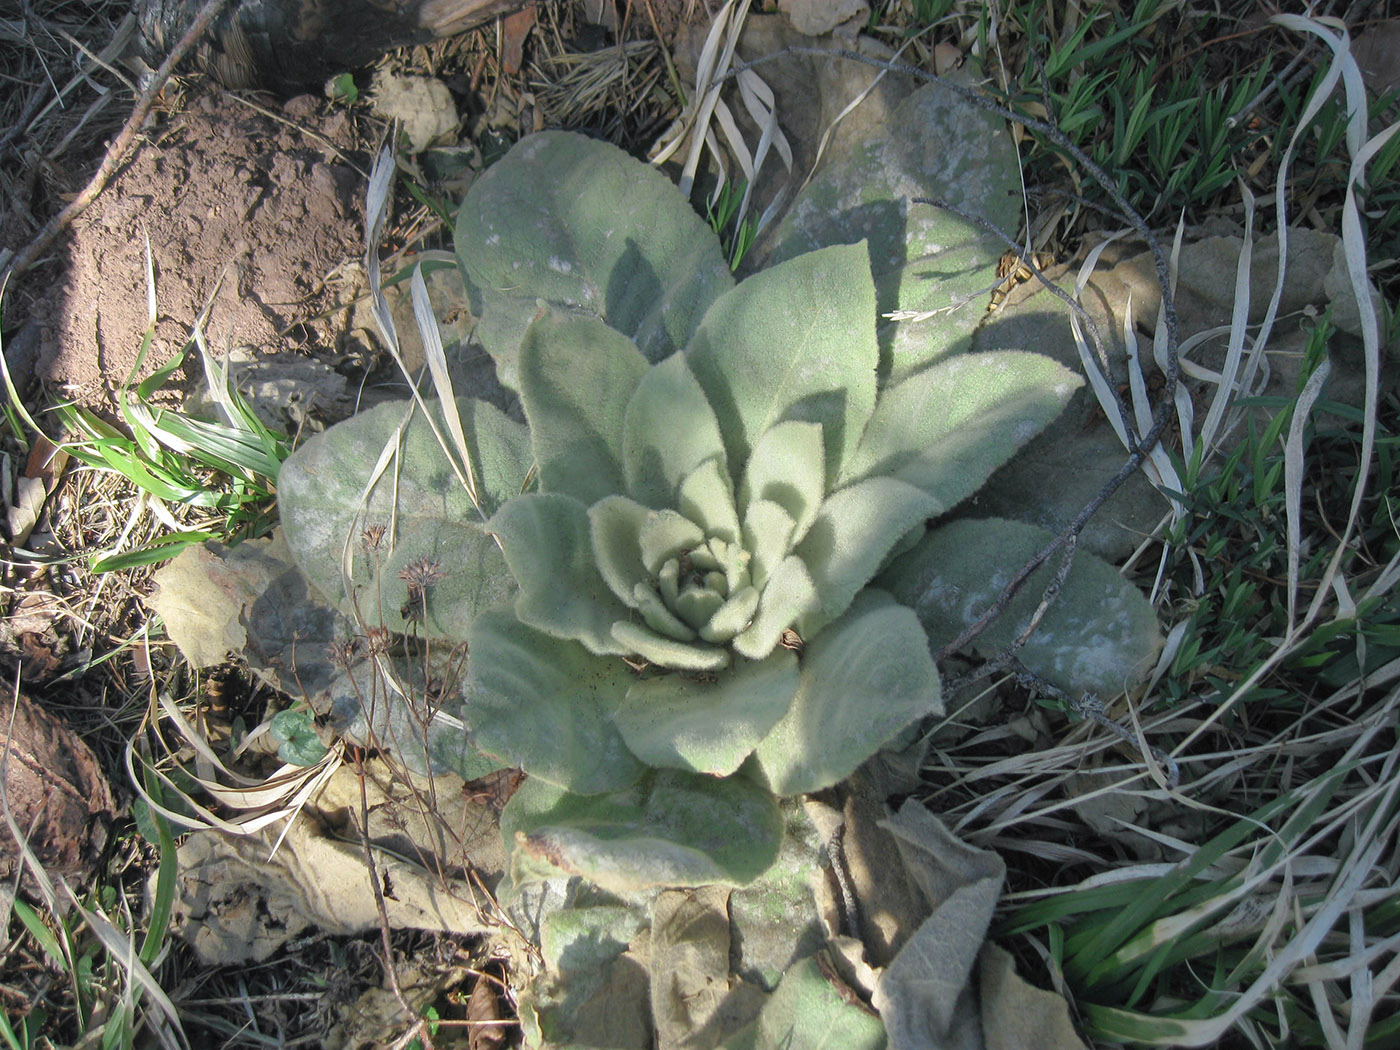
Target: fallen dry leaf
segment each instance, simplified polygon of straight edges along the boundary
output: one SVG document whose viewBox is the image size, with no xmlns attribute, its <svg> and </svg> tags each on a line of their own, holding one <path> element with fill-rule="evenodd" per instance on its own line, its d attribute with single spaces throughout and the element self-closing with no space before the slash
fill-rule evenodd
<svg viewBox="0 0 1400 1050">
<path fill-rule="evenodd" d="M 26 464 L 24 475 L 17 479 L 13 503 L 7 508 L 8 526 L 12 543 L 19 547 L 27 541 L 38 521 L 45 503 L 57 484 L 69 460 L 69 454 L 40 433 L 35 439 Z"/>
<path fill-rule="evenodd" d="M 85 880 L 106 842 L 108 826 L 115 815 L 115 805 L 109 784 L 93 751 L 60 719 L 21 694 L 15 698 L 13 712 L 6 710 L 2 729 L 5 746 L 4 791 L 9 810 L 38 859 L 50 874 Z M 0 827 L 0 878 L 9 879 L 20 861 L 8 827 Z"/>
<path fill-rule="evenodd" d="M 523 64 L 523 47 L 526 39 L 537 20 L 537 9 L 533 3 L 505 17 L 502 22 L 502 64 L 505 74 L 513 76 L 519 73 Z"/>
<path fill-rule="evenodd" d="M 467 1001 L 466 1012 L 469 1027 L 469 1050 L 498 1050 L 505 1044 L 509 1031 L 506 1025 L 493 1023 L 501 1020 L 502 1014 L 499 995 L 494 981 L 486 976 L 478 977 Z"/>
</svg>

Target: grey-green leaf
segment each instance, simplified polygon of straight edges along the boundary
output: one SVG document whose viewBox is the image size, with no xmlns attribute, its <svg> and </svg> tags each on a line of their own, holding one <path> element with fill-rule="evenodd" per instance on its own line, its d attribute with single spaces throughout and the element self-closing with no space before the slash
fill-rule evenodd
<svg viewBox="0 0 1400 1050">
<path fill-rule="evenodd" d="M 628 495 L 654 509 L 675 507 L 681 482 L 705 461 L 715 459 L 724 467 L 725 447 L 715 415 L 684 356 L 678 354 L 651 368 L 639 383 L 627 407 L 623 429 L 622 458 Z"/>
<path fill-rule="evenodd" d="M 875 296 L 865 246 L 860 244 L 823 249 L 756 273 L 711 305 L 685 354 L 721 422 L 732 474 L 739 476 L 752 450 L 767 429 L 786 419 L 820 423 L 824 432 L 826 477 L 835 477 L 855 446 L 875 403 L 878 350 L 875 334 Z"/>
<path fill-rule="evenodd" d="M 912 201 L 936 193 L 968 215 L 986 218 L 1004 230 L 1015 230 L 1022 211 L 1017 154 L 1002 120 L 953 93 L 942 84 L 931 84 L 911 94 L 892 114 L 885 137 L 868 141 L 824 167 L 798 195 L 780 228 L 768 263 L 793 258 L 826 245 L 868 240 L 881 317 L 895 310 L 943 311 L 927 320 L 888 322 L 880 330 L 881 376 L 907 375 L 941 357 L 968 348 L 973 329 L 982 319 L 986 294 L 997 281 L 996 264 L 1006 245 L 994 234 L 949 209 Z"/>
<path fill-rule="evenodd" d="M 855 453 L 838 484 L 845 485 L 867 476 L 897 477 L 934 495 L 946 510 L 973 493 L 1011 455 L 1052 421 L 1082 384 L 1082 379 L 1047 356 L 1019 351 L 1000 351 L 962 355 L 940 362 L 884 391 Z"/>
<path fill-rule="evenodd" d="M 527 330 L 520 349 L 520 389 L 543 490 L 568 494 L 587 505 L 624 488 L 621 454 L 624 415 L 628 402 L 649 365 L 631 341 L 595 317 L 550 312 L 536 319 Z"/>
<path fill-rule="evenodd" d="M 913 612 L 879 589 L 868 588 L 858 596 L 844 615 L 807 642 L 802 658 L 799 688 L 791 708 L 754 752 L 758 769 L 774 793 L 785 795 L 814 792 L 844 779 L 877 750 L 914 721 L 942 711 L 940 683 L 923 629 Z"/>
<path fill-rule="evenodd" d="M 463 398 L 456 401 L 476 475 L 482 509 L 474 507 L 437 438 L 418 410 L 399 436 L 395 436 L 407 417 L 408 402 L 380 405 L 307 440 L 284 464 L 278 478 L 278 501 L 287 542 L 299 567 L 313 584 L 346 615 L 368 625 L 406 630 L 404 611 L 419 612 L 410 601 L 409 584 L 400 574 L 422 565 L 444 575 L 427 588 L 423 625 L 433 637 L 462 642 L 474 615 L 506 598 L 515 588 L 504 558 L 484 527 L 484 518 L 523 488 L 533 460 L 526 428 L 484 402 Z M 365 500 L 365 490 L 384 449 L 393 444 L 399 450 Z M 352 559 L 352 593 L 347 593 L 341 564 L 347 555 Z M 440 409 L 432 410 L 445 441 Z"/>
<path fill-rule="evenodd" d="M 591 794 L 612 791 L 635 782 L 643 769 L 625 746 L 612 721 L 612 715 L 631 678 L 622 659 L 594 656 L 579 644 L 551 637 L 521 624 L 509 610 L 501 609 L 485 612 L 474 622 L 470 637 L 470 659 L 462 690 L 462 717 L 474 731 L 480 749 L 528 770 L 532 775 L 579 792 Z"/>
<path fill-rule="evenodd" d="M 899 541 L 928 517 L 944 509 L 938 501 L 923 490 L 893 478 L 871 477 L 833 493 L 822 505 L 805 540 L 794 550 L 809 570 L 821 607 L 801 620 L 798 629 L 804 637 L 811 636 L 846 609 L 857 592 L 870 581 Z"/>
<path fill-rule="evenodd" d="M 1152 666 L 1162 642 L 1156 616 L 1143 594 L 1105 561 L 1080 550 L 1058 598 L 1017 657 L 1025 666 L 1071 693 L 1089 691 L 1107 699 L 1140 682 Z M 1038 527 L 1000 519 L 958 521 L 931 531 L 913 550 L 893 562 L 878 582 L 916 610 L 935 647 L 945 645 L 991 606 L 1012 575 L 1054 537 Z M 1023 588 L 1004 613 L 981 634 L 974 646 L 987 655 L 1004 648 L 1025 630 L 1059 561 L 1054 557 Z"/>
<path fill-rule="evenodd" d="M 720 1050 L 882 1050 L 886 1047 L 886 1031 L 877 1015 L 850 1001 L 824 974 L 813 958 L 799 960 L 789 968 L 755 1022 L 722 1044 Z"/>
<path fill-rule="evenodd" d="M 733 773 L 787 711 L 798 686 L 797 657 L 789 651 L 779 651 L 761 661 L 740 660 L 708 681 L 676 674 L 659 675 L 632 682 L 614 720 L 631 751 L 649 765 L 723 776 Z"/>
<path fill-rule="evenodd" d="M 786 420 L 769 428 L 760 436 L 748 461 L 739 495 L 740 508 L 745 511 L 757 500 L 770 501 L 782 507 L 795 524 L 787 543 L 800 542 L 814 519 L 827 489 L 822 428 L 817 424 Z"/>
<path fill-rule="evenodd" d="M 663 769 L 624 790 L 594 797 L 571 794 L 532 777 L 516 792 L 500 816 L 501 829 L 510 853 L 510 872 L 515 886 L 562 873 L 581 875 L 609 892 L 624 893 L 660 886 L 745 885 L 762 875 L 778 855 L 784 824 L 776 801 L 768 792 L 743 777 L 717 778 Z"/>
<path fill-rule="evenodd" d="M 563 311 L 592 314 L 633 340 L 648 360 L 656 363 L 686 344 L 708 304 L 734 283 L 717 238 L 664 174 L 605 142 L 568 132 L 546 132 L 525 138 L 476 180 L 459 210 L 455 246 L 479 323 L 476 332 L 508 386 L 516 387 L 519 343 L 541 300 Z"/>
<path fill-rule="evenodd" d="M 612 623 L 629 615 L 628 607 L 621 603 L 599 574 L 594 555 L 587 508 L 573 497 L 556 493 L 527 493 L 504 504 L 491 519 L 489 528 L 501 541 L 505 556 L 520 589 L 515 602 L 516 614 L 523 623 L 555 637 L 579 641 L 597 655 L 620 655 L 624 650 L 611 638 Z"/>
</svg>

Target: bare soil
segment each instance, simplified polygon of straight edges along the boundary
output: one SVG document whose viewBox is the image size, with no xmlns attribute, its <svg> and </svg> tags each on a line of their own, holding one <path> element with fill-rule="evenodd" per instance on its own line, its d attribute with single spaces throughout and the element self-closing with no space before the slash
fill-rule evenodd
<svg viewBox="0 0 1400 1050">
<path fill-rule="evenodd" d="M 30 314 L 39 331 L 32 376 L 88 403 L 102 403 L 133 369 L 148 325 L 146 247 L 149 238 L 160 318 L 143 372 L 163 363 L 182 348 L 194 321 L 209 307 L 206 335 L 212 349 L 244 346 L 337 359 L 342 332 L 325 316 L 332 301 L 327 282 L 336 268 L 363 252 L 363 186 L 370 153 L 356 118 L 315 95 L 259 104 L 213 89 L 158 121 L 123 171 L 74 224 L 65 239 L 62 277 L 39 294 Z"/>
</svg>

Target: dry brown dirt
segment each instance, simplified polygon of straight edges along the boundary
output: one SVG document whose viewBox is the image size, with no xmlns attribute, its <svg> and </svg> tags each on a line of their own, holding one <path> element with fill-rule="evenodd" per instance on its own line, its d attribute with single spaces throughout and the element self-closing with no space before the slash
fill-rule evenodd
<svg viewBox="0 0 1400 1050">
<path fill-rule="evenodd" d="M 251 102 L 214 90 L 159 119 L 118 177 L 72 225 L 64 241 L 65 266 L 51 289 L 42 290 L 30 314 L 37 328 L 32 378 L 62 384 L 67 392 L 96 405 L 132 370 L 148 323 L 145 247 L 148 237 L 153 258 L 160 320 L 144 372 L 167 360 L 185 344 L 191 325 L 212 300 L 206 333 L 211 349 L 245 346 L 333 359 L 341 353 L 341 331 L 320 316 L 332 302 L 327 280 L 337 267 L 363 253 L 363 191 L 370 149 L 352 115 L 315 96 L 299 96 L 284 102 Z"/>
</svg>

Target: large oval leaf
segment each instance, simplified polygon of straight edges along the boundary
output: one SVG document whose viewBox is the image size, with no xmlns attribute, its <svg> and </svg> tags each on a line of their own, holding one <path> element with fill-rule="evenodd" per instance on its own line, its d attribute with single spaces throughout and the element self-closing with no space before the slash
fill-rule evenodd
<svg viewBox="0 0 1400 1050">
<path fill-rule="evenodd" d="M 484 529 L 484 519 L 523 488 L 533 461 L 527 429 L 485 402 L 462 398 L 456 402 L 476 477 L 480 509 L 473 505 L 432 428 L 409 402 L 382 405 L 353 417 L 306 441 L 284 464 L 278 478 L 278 502 L 288 546 L 306 577 L 346 615 L 366 626 L 402 631 L 409 627 L 403 612 L 419 612 L 423 603 L 410 600 L 410 579 L 419 567 L 439 577 L 427 587 L 423 624 L 431 636 L 460 643 L 475 615 L 505 599 L 515 587 L 498 546 Z M 448 441 L 439 407 L 432 409 L 438 432 Z"/>
<path fill-rule="evenodd" d="M 871 476 L 895 477 L 935 495 L 944 509 L 949 509 L 977 490 L 995 469 L 1057 417 L 1075 391 L 1082 385 L 1082 379 L 1050 358 L 1021 350 L 960 355 L 937 364 L 885 390 L 839 485 Z"/>
<path fill-rule="evenodd" d="M 1151 668 L 1162 642 L 1156 616 L 1143 594 L 1108 563 L 1080 550 L 1058 597 L 1017 657 L 1026 667 L 1070 693 L 1091 692 L 1107 700 L 1139 682 Z M 947 644 L 991 607 L 1014 573 L 1054 538 L 1047 530 L 1003 519 L 961 520 L 931 531 L 913 550 L 894 561 L 877 582 L 915 610 L 935 646 Z M 980 635 L 974 647 L 989 655 L 1010 645 L 1026 628 L 1057 566 L 1059 558 L 1052 558 L 1025 586 L 1000 617 Z"/>
<path fill-rule="evenodd" d="M 950 210 L 911 202 L 918 197 L 942 196 L 965 213 L 990 220 L 1004 230 L 1014 230 L 1021 219 L 1019 162 L 1004 122 L 936 83 L 915 92 L 897 107 L 887 124 L 888 132 L 832 159 L 799 193 L 780 228 L 768 263 L 793 258 L 826 245 L 868 241 L 881 317 L 893 311 L 940 311 L 925 320 L 887 322 L 880 330 L 881 377 L 907 375 L 944 356 L 968 348 L 972 331 L 982 319 L 984 296 L 997 281 L 996 264 L 1007 245 L 974 221 Z"/>
<path fill-rule="evenodd" d="M 878 352 L 875 336 L 875 297 L 865 247 L 859 244 L 827 248 L 757 273 L 718 299 L 710 308 L 684 354 L 720 420 L 732 474 L 739 478 L 755 444 L 769 428 L 786 419 L 822 424 L 827 478 L 835 478 L 858 440 L 875 402 Z"/>
<path fill-rule="evenodd" d="M 803 652 L 798 692 L 788 712 L 755 750 L 756 770 L 777 795 L 816 792 L 845 778 L 881 747 L 918 718 L 942 712 L 940 681 L 928 649 L 927 638 L 911 610 L 896 603 L 888 594 L 872 588 L 861 592 L 845 614 L 810 641 Z"/>
<path fill-rule="evenodd" d="M 649 765 L 723 776 L 734 772 L 788 710 L 798 687 L 797 657 L 789 651 L 779 651 L 760 661 L 741 660 L 713 675 L 697 677 L 677 674 L 655 675 L 632 683 L 614 718 L 630 749 Z"/>
<path fill-rule="evenodd" d="M 521 339 L 541 300 L 562 310 L 595 315 L 634 340 L 647 359 L 655 363 L 685 345 L 709 302 L 734 284 L 717 238 L 665 175 L 605 142 L 566 132 L 547 132 L 527 137 L 476 180 L 459 210 L 455 246 L 479 324 L 475 333 L 496 361 L 502 381 L 513 388 L 518 384 L 517 357 Z"/>
<path fill-rule="evenodd" d="M 624 745 L 611 717 L 631 678 L 622 659 L 593 656 L 580 644 L 554 638 L 522 625 L 510 611 L 504 609 L 487 611 L 474 622 L 470 638 L 470 659 L 462 690 L 462 717 L 475 733 L 479 749 L 527 770 L 533 775 L 581 793 L 602 793 L 625 787 L 641 776 L 642 767 Z"/>
<path fill-rule="evenodd" d="M 510 855 L 510 873 L 515 886 L 564 873 L 582 876 L 611 892 L 626 893 L 658 886 L 745 885 L 760 877 L 774 862 L 782 841 L 783 823 L 777 801 L 766 791 L 743 777 L 716 778 L 663 769 L 628 789 L 607 795 L 585 796 L 572 794 L 531 778 L 515 793 L 501 815 L 500 824 Z"/>
<path fill-rule="evenodd" d="M 629 339 L 597 318 L 551 312 L 536 319 L 527 330 L 520 351 L 520 393 L 529 425 L 543 490 L 564 493 L 587 505 L 624 490 L 622 448 L 625 409 L 649 364 Z"/>
</svg>

